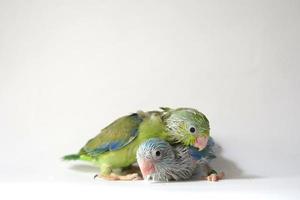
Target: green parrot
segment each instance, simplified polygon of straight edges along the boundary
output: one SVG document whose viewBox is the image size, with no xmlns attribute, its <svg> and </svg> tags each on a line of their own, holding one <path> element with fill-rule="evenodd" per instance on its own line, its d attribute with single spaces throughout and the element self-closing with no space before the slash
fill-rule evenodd
<svg viewBox="0 0 300 200">
<path fill-rule="evenodd" d="M 193 146 L 200 151 L 206 147 L 209 137 L 209 122 L 205 115 L 195 109 L 189 108 L 183 108 L 173 109 L 162 106 L 161 111 L 153 111 L 145 112 L 141 111 L 125 116 L 121 117 L 113 122 L 103 129 L 101 131 L 98 135 L 88 141 L 85 146 L 80 149 L 79 153 L 64 156 L 63 160 L 78 160 L 89 161 L 100 168 L 100 177 L 109 180 L 130 180 L 139 179 L 139 175 L 135 173 L 124 175 L 114 173 L 115 169 L 124 169 L 129 167 L 136 162 L 136 153 L 138 148 L 142 143 L 151 138 L 159 138 L 172 144 L 179 143 L 189 146 Z"/>
</svg>

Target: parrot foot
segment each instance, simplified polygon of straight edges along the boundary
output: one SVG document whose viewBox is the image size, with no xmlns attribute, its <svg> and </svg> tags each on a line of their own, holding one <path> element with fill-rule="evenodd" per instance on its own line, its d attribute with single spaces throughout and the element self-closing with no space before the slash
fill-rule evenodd
<svg viewBox="0 0 300 200">
<path fill-rule="evenodd" d="M 119 180 L 142 180 L 142 179 L 139 175 L 138 173 L 131 173 L 133 174 L 129 174 L 122 176 L 118 176 L 122 178 Z"/>
<path fill-rule="evenodd" d="M 100 175 L 96 174 L 94 177 L 94 179 L 99 178 L 100 178 L 111 181 L 118 180 L 120 180 L 115 177 L 110 175 Z"/>
<path fill-rule="evenodd" d="M 94 178 L 99 177 L 103 179 L 111 181 L 122 180 L 141 180 L 142 178 L 136 173 L 129 174 L 125 175 L 118 175 L 114 173 L 112 173 L 108 175 L 95 175 Z"/>
<path fill-rule="evenodd" d="M 219 180 L 223 179 L 224 175 L 224 172 L 221 172 L 217 174 L 214 173 L 207 176 L 206 178 L 208 181 L 212 181 L 215 182 Z"/>
</svg>

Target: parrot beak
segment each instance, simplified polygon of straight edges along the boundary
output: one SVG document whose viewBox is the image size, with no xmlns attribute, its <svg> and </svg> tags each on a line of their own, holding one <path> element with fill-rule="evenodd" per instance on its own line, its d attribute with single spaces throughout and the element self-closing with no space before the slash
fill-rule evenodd
<svg viewBox="0 0 300 200">
<path fill-rule="evenodd" d="M 194 146 L 194 147 L 198 148 L 199 151 L 203 150 L 206 146 L 208 142 L 208 136 L 198 136 L 195 141 Z"/>
<path fill-rule="evenodd" d="M 144 160 L 141 162 L 139 164 L 142 174 L 144 178 L 144 179 L 148 176 L 154 173 L 155 171 L 155 169 L 153 163 L 149 160 L 145 159 L 147 160 Z"/>
</svg>

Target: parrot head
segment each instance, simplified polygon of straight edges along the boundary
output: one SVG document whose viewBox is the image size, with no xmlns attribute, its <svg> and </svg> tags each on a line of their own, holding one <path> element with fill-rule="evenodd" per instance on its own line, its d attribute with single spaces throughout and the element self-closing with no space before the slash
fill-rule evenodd
<svg viewBox="0 0 300 200">
<path fill-rule="evenodd" d="M 206 146 L 209 138 L 209 130 L 210 132 L 209 122 L 205 115 L 195 109 L 189 108 L 177 108 L 179 109 L 162 108 L 164 112 L 163 117 L 167 130 L 171 138 L 172 139 L 177 142 L 183 143 L 184 145 L 196 147 L 199 151 L 203 150 Z"/>
<path fill-rule="evenodd" d="M 171 165 L 174 160 L 175 156 L 175 154 L 170 144 L 166 142 L 163 140 L 156 138 L 151 138 L 139 146 L 138 150 L 137 151 L 137 161 L 140 168 L 143 176 L 145 180 L 159 180 L 160 174 L 158 173 L 162 173 L 162 169 L 166 169 L 167 167 Z"/>
</svg>

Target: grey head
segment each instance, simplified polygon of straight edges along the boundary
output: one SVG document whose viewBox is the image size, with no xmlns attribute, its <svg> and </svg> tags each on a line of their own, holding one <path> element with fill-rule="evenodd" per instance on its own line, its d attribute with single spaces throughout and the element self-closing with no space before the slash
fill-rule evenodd
<svg viewBox="0 0 300 200">
<path fill-rule="evenodd" d="M 196 164 L 193 160 L 189 153 L 188 149 L 182 145 L 171 146 L 168 142 L 157 138 L 151 138 L 139 146 L 137 153 L 137 161 L 142 173 L 145 180 L 161 181 L 180 180 L 185 180 L 190 178 L 195 170 Z"/>
</svg>

